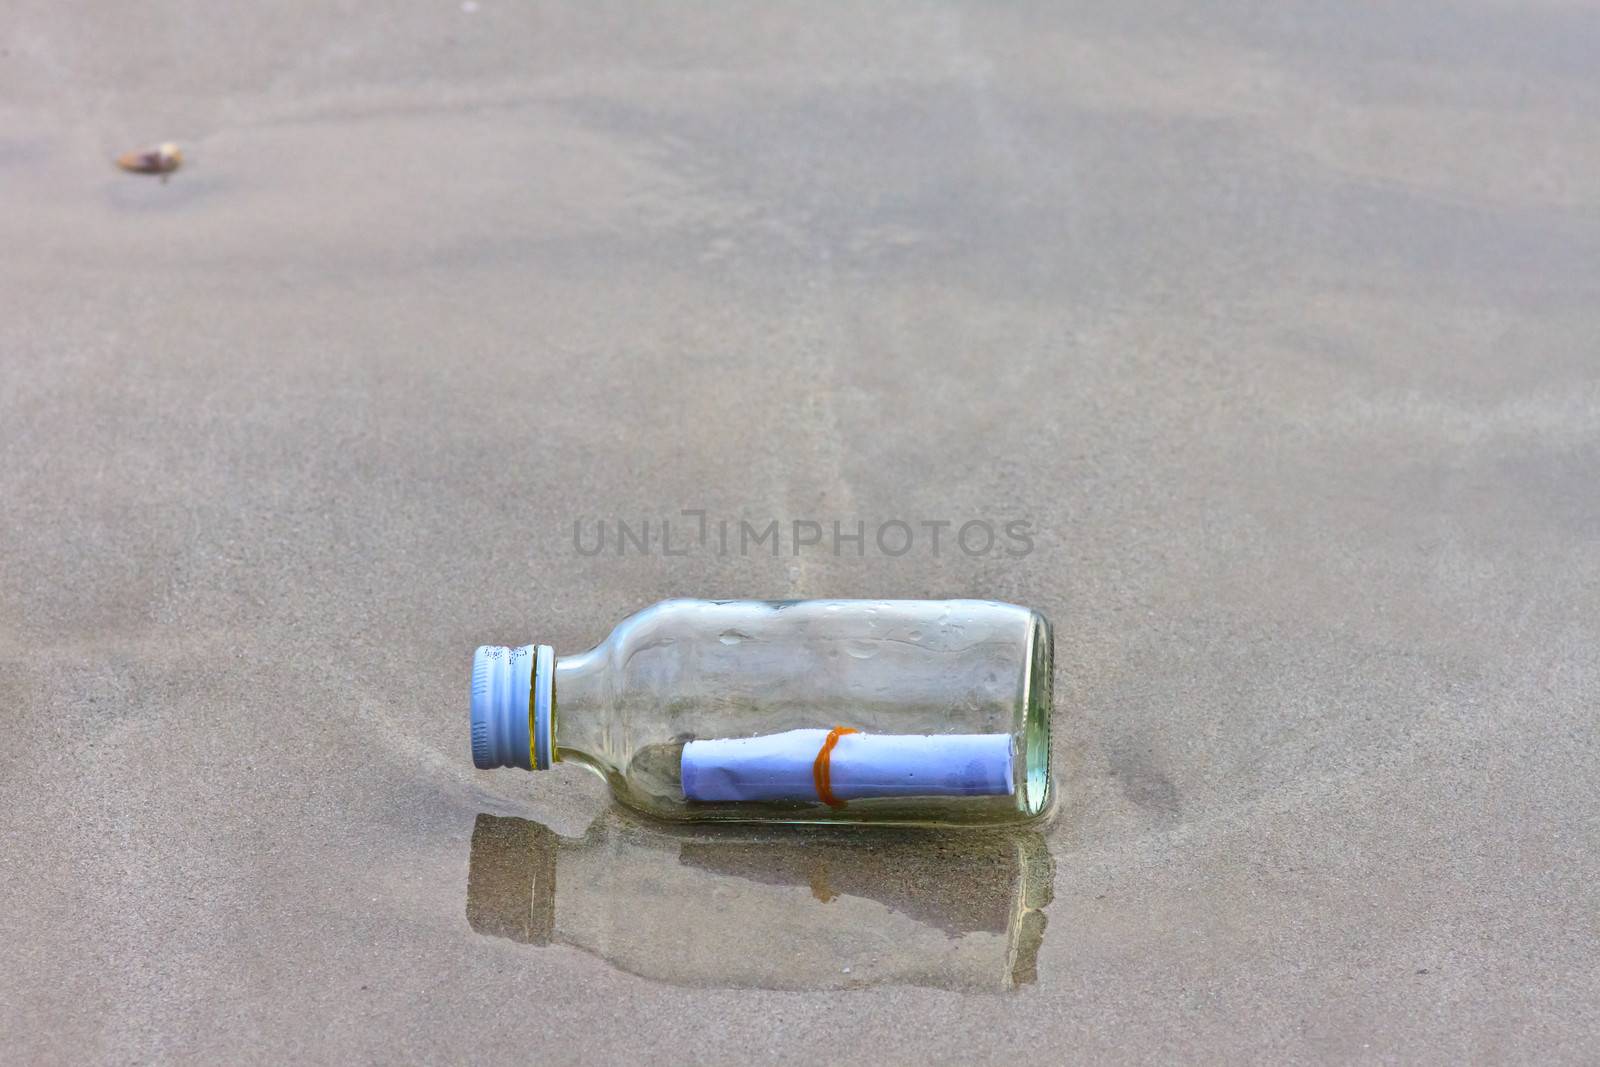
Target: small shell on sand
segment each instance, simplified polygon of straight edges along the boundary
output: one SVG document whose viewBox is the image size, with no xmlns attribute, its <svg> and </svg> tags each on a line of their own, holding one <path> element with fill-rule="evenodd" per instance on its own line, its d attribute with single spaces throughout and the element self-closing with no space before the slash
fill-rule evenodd
<svg viewBox="0 0 1600 1067">
<path fill-rule="evenodd" d="M 126 153 L 118 157 L 116 161 L 121 168 L 131 172 L 149 174 L 168 174 L 179 168 L 183 160 L 182 152 L 175 143 L 166 142 L 153 149 Z"/>
</svg>

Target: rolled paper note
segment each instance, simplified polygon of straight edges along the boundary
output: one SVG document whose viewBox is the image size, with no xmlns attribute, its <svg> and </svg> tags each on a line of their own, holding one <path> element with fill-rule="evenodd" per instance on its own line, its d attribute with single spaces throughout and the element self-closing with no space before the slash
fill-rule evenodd
<svg viewBox="0 0 1600 1067">
<path fill-rule="evenodd" d="M 680 775 L 685 798 L 694 801 L 827 801 L 819 787 L 837 801 L 882 797 L 1011 795 L 1014 791 L 1011 735 L 1005 733 L 950 735 L 886 735 L 799 728 L 778 734 L 736 739 L 693 740 L 684 745 Z M 835 742 L 824 757 L 823 750 L 831 735 Z"/>
</svg>

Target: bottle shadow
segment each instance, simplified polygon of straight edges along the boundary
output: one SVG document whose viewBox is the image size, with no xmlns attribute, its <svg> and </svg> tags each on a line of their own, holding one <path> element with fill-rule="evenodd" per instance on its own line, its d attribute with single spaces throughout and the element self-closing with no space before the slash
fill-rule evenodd
<svg viewBox="0 0 1600 1067">
<path fill-rule="evenodd" d="M 1035 982 L 1055 870 L 1042 833 L 1026 830 L 952 834 L 933 831 L 647 825 L 613 806 L 579 838 L 565 838 L 533 820 L 479 814 L 472 833 L 465 916 L 476 933 L 530 945 L 564 944 L 590 953 L 624 971 L 677 986 L 809 990 L 904 984 L 977 992 L 1000 992 Z"/>
</svg>

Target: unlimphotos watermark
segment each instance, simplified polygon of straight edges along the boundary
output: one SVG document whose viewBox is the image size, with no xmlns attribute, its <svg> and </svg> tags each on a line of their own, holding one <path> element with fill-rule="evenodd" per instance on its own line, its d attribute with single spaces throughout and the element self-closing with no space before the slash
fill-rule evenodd
<svg viewBox="0 0 1600 1067">
<path fill-rule="evenodd" d="M 1033 551 L 1036 531 L 1030 519 L 914 519 L 891 518 L 880 521 L 806 518 L 753 520 L 743 517 L 712 518 L 706 509 L 681 509 L 676 517 L 602 518 L 581 517 L 573 521 L 572 547 L 578 555 L 591 557 L 606 554 L 682 557 L 700 553 L 721 556 L 832 554 L 897 558 L 917 553 L 938 557 L 949 552 L 971 557 L 1023 558 Z"/>
</svg>

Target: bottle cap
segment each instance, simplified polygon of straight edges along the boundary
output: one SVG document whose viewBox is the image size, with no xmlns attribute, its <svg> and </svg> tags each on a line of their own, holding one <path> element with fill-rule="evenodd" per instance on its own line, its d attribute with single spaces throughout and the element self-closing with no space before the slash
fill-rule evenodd
<svg viewBox="0 0 1600 1067">
<path fill-rule="evenodd" d="M 550 645 L 516 647 L 480 646 L 474 655 L 471 696 L 471 733 L 473 758 L 476 768 L 519 767 L 525 769 L 548 769 L 551 761 L 551 700 L 553 692 L 554 653 Z"/>
</svg>

